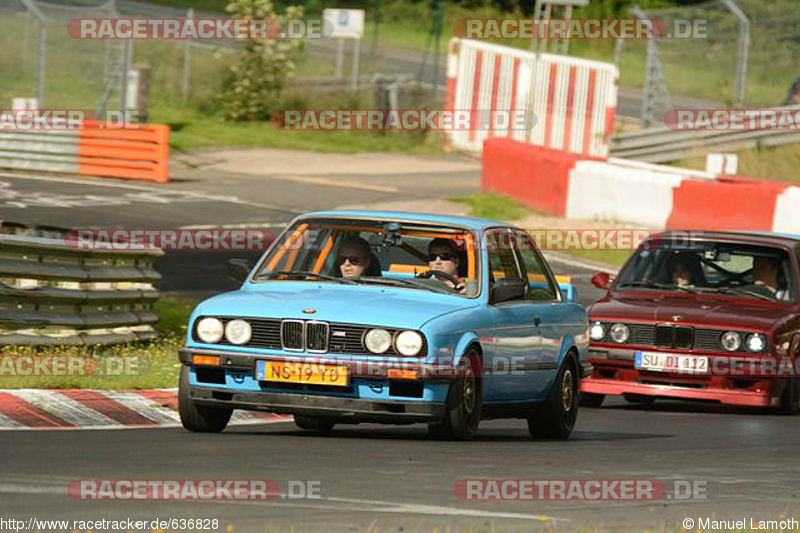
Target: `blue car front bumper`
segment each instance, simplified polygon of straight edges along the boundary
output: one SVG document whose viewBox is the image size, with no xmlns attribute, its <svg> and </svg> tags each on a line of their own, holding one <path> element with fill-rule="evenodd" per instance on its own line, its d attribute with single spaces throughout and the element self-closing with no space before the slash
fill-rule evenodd
<svg viewBox="0 0 800 533">
<path fill-rule="evenodd" d="M 438 377 L 416 380 L 394 380 L 387 377 L 381 362 L 376 360 L 370 367 L 369 375 L 350 374 L 351 378 L 347 387 L 333 387 L 265 382 L 255 379 L 255 369 L 257 360 L 282 360 L 282 356 L 205 349 L 183 348 L 180 352 L 180 361 L 190 369 L 189 396 L 197 404 L 238 409 L 267 411 L 282 414 L 294 414 L 332 418 L 339 423 L 372 422 L 402 424 L 422 422 L 434 422 L 444 416 L 451 378 Z M 220 356 L 220 367 L 212 368 L 213 379 L 203 375 L 203 368 L 190 365 L 194 354 Z M 436 374 L 449 375 L 455 374 L 437 371 Z"/>
</svg>

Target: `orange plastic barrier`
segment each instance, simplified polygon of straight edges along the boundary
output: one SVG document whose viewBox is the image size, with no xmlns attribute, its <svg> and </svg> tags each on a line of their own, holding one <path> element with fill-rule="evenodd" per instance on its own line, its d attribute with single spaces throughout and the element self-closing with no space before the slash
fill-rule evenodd
<svg viewBox="0 0 800 533">
<path fill-rule="evenodd" d="M 111 128 L 105 129 L 93 128 L 91 123 L 87 123 L 85 128 L 80 130 L 78 161 L 78 173 L 82 175 L 111 177 L 153 181 L 165 183 L 169 181 L 168 174 L 169 144 L 170 128 L 165 125 L 153 124 L 139 128 Z"/>
</svg>

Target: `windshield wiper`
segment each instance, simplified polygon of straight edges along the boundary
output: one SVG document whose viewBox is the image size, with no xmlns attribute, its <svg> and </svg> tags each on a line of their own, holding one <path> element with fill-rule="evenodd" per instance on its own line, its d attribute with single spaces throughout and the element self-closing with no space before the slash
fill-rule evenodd
<svg viewBox="0 0 800 533">
<path fill-rule="evenodd" d="M 313 277 L 321 280 L 338 282 L 344 284 L 357 284 L 353 279 L 343 278 L 306 271 L 294 270 L 288 271 L 276 271 L 263 273 L 256 276 L 253 280 L 268 279 L 283 276 L 294 276 Z"/>
<path fill-rule="evenodd" d="M 631 281 L 618 284 L 618 288 L 629 286 L 636 287 L 652 288 L 668 290 L 678 290 L 691 293 L 696 293 L 701 292 L 695 287 L 675 285 L 655 282 L 641 281 Z"/>
<path fill-rule="evenodd" d="M 735 294 L 746 295 L 769 301 L 776 301 L 777 299 L 761 293 L 749 289 L 737 287 L 717 287 L 715 288 L 710 288 L 712 292 L 717 292 L 725 294 Z"/>
<path fill-rule="evenodd" d="M 356 278 L 355 281 L 360 281 L 370 283 L 393 285 L 397 285 L 410 286 L 416 288 L 423 289 L 442 294 L 457 294 L 452 291 L 432 286 L 424 282 L 413 280 L 394 278 L 362 277 L 360 278 Z"/>
</svg>

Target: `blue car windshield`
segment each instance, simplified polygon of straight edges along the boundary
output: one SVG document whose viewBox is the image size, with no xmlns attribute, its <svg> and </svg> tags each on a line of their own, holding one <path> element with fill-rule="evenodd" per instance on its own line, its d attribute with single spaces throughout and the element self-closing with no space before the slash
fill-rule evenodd
<svg viewBox="0 0 800 533">
<path fill-rule="evenodd" d="M 256 282 L 295 280 L 328 283 L 390 286 L 469 297 L 480 295 L 480 273 L 475 234 L 460 228 L 419 223 L 407 223 L 354 219 L 299 220 L 283 234 L 262 260 L 252 280 Z"/>
<path fill-rule="evenodd" d="M 648 241 L 640 248 L 628 262 L 615 283 L 615 290 L 660 290 L 695 293 L 717 293 L 731 296 L 776 301 L 792 302 L 796 300 L 796 281 L 787 252 L 781 248 L 722 242 L 675 243 L 666 241 Z"/>
</svg>

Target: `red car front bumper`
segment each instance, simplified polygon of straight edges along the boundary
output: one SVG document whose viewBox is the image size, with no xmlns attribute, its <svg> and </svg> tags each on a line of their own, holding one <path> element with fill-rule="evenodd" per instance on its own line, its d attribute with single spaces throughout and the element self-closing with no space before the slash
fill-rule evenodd
<svg viewBox="0 0 800 533">
<path fill-rule="evenodd" d="M 633 351 L 612 350 L 611 353 L 592 350 L 590 360 L 593 366 L 593 375 L 582 380 L 580 386 L 581 392 L 586 393 L 609 395 L 631 394 L 657 397 L 713 401 L 731 405 L 765 407 L 777 407 L 780 403 L 780 394 L 783 388 L 783 380 L 775 377 L 726 376 L 712 375 L 691 375 L 641 370 L 634 368 Z M 606 357 L 596 357 L 599 352 Z"/>
</svg>

